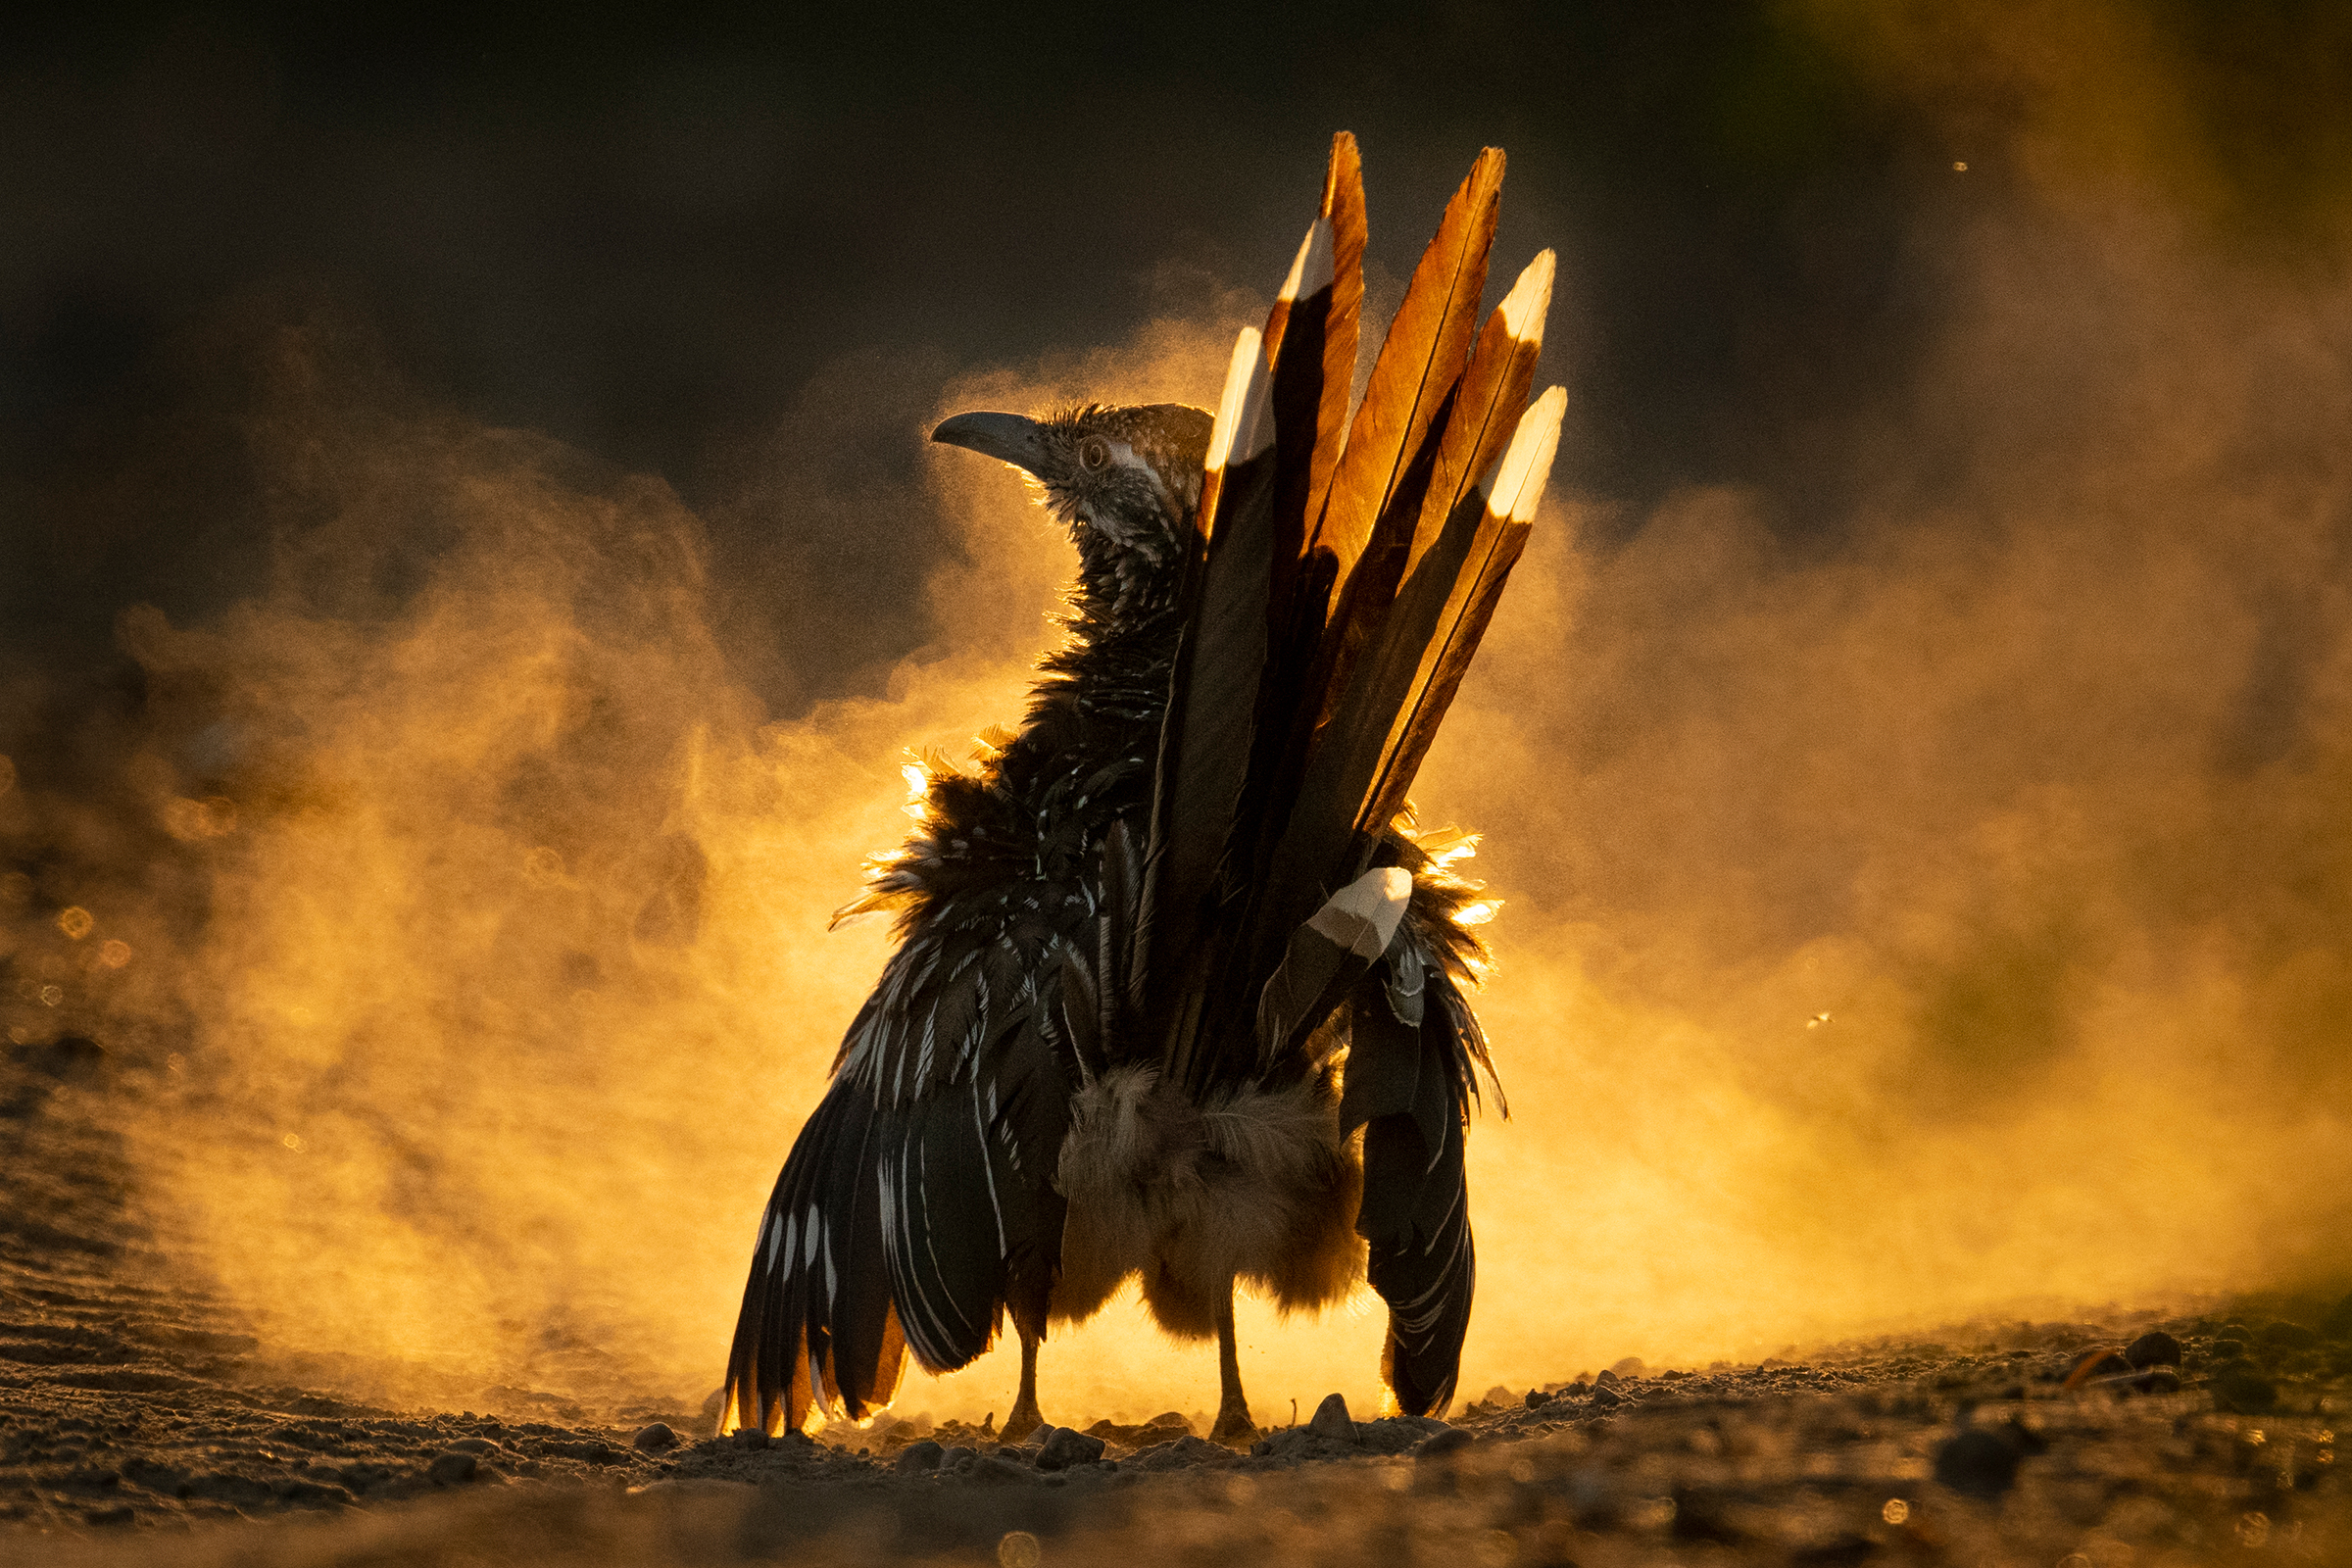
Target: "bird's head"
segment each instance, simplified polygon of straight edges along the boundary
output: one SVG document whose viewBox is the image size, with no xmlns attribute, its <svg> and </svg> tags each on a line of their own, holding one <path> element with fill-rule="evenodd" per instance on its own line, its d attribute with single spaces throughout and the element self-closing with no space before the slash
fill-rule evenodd
<svg viewBox="0 0 2352 1568">
<path fill-rule="evenodd" d="M 970 413 L 951 417 L 933 431 L 933 441 L 968 448 L 1024 469 L 1038 483 L 1044 504 L 1070 528 L 1088 564 L 1113 565 L 1125 579 L 1139 568 L 1171 564 L 1194 524 L 1212 421 L 1209 413 L 1180 404 L 1123 407 L 1083 406 L 1039 419 L 1004 413 Z"/>
</svg>

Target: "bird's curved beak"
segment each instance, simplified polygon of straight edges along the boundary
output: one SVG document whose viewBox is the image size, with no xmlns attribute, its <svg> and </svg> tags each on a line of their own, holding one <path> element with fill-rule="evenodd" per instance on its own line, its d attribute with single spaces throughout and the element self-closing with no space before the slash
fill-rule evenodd
<svg viewBox="0 0 2352 1568">
<path fill-rule="evenodd" d="M 1037 421 L 1017 415 L 982 412 L 958 415 L 941 423 L 932 433 L 932 441 L 963 447 L 1009 464 L 1041 477 L 1045 454 Z"/>
</svg>

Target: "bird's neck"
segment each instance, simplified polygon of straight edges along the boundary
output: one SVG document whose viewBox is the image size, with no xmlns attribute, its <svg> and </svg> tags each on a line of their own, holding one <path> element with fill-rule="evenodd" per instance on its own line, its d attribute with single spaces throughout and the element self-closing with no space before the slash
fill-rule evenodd
<svg viewBox="0 0 2352 1568">
<path fill-rule="evenodd" d="M 1044 661 L 1040 693 L 1053 707 L 1067 703 L 1104 744 L 1126 747 L 1130 740 L 1121 731 L 1156 728 L 1164 713 L 1168 677 L 1181 627 L 1179 599 L 1181 571 L 1178 562 L 1150 563 L 1132 552 L 1082 551 L 1080 574 L 1067 599 L 1062 618 L 1068 640 Z"/>
</svg>

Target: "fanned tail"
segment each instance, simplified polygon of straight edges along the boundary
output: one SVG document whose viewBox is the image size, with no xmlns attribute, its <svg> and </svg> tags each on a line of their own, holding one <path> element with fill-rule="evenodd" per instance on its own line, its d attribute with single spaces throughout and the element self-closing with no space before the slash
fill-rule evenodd
<svg viewBox="0 0 2352 1568">
<path fill-rule="evenodd" d="M 1471 345 L 1495 224 L 1504 159 L 1490 147 L 1455 192 L 1389 327 L 1326 497 L 1302 543 L 1298 591 L 1287 611 L 1292 633 L 1277 681 L 1271 668 L 1250 770 L 1260 789 L 1243 803 L 1252 843 L 1248 874 L 1261 895 L 1248 963 L 1261 972 L 1272 964 L 1288 935 L 1341 880 L 1315 859 L 1328 822 L 1343 815 L 1351 826 L 1360 802 L 1342 802 L 1310 772 L 1321 735 L 1400 581 Z"/>
<path fill-rule="evenodd" d="M 1406 1410 L 1441 1409 L 1451 1395 L 1476 1280 L 1461 1150 L 1475 1064 L 1486 1057 L 1474 1018 L 1438 954 L 1446 939 L 1413 935 L 1414 854 L 1393 832 L 1405 798 L 1523 549 L 1555 453 L 1565 394 L 1556 387 L 1529 406 L 1555 263 L 1540 254 L 1481 328 L 1479 307 L 1498 213 L 1503 155 L 1488 148 L 1454 194 L 1380 348 L 1361 406 L 1348 417 L 1364 232 L 1360 170 L 1352 137 L 1336 138 L 1321 206 L 1264 330 L 1238 343 L 1212 439 L 1185 632 L 1162 740 L 1141 902 L 1151 917 L 1136 945 L 1135 1020 L 1155 1031 L 1165 1080 L 1191 1094 L 1305 1071 L 1303 1043 L 1342 1004 L 1350 1022 L 1344 1129 L 1364 1128 L 1365 1188 L 1357 1227 L 1370 1246 L 1370 1280 L 1392 1306 L 1384 1373 Z M 1108 964 L 1070 970 L 1075 989 L 1102 988 Z"/>
<path fill-rule="evenodd" d="M 1193 1091 L 1262 1065 L 1250 1048 L 1262 991 L 1299 928 L 1336 890 L 1363 874 L 1460 679 L 1523 542 L 1550 452 L 1523 418 L 1554 270 L 1549 252 L 1531 265 L 1480 332 L 1477 309 L 1497 216 L 1502 155 L 1488 149 L 1456 191 L 1400 305 L 1344 442 L 1337 436 L 1332 396 L 1345 372 L 1314 326 L 1347 289 L 1334 213 L 1361 212 L 1352 142 L 1337 142 L 1324 202 L 1261 339 L 1238 346 L 1212 448 L 1213 507 L 1161 760 L 1162 802 L 1152 831 L 1158 926 L 1145 967 L 1146 1015 L 1163 1022 L 1162 1059 L 1172 1079 Z M 1544 454 L 1497 513 L 1481 485 L 1518 430 Z M 1245 718 L 1234 695 L 1255 676 L 1257 698 Z M 1273 458 L 1270 481 L 1254 467 L 1270 439 Z"/>
</svg>

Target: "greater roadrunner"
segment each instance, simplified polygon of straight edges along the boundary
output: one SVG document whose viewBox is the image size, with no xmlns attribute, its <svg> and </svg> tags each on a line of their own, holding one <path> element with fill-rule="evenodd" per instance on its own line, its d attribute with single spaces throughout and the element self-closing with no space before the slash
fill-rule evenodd
<svg viewBox="0 0 2352 1568">
<path fill-rule="evenodd" d="M 1463 994 L 1480 961 L 1471 887 L 1446 869 L 1473 840 L 1414 831 L 1404 796 L 1524 543 L 1556 445 L 1561 390 L 1527 405 L 1553 270 L 1546 251 L 1478 328 L 1503 157 L 1488 149 L 1449 204 L 1349 418 L 1365 225 L 1356 146 L 1336 137 L 1322 204 L 1264 330 L 1241 334 L 1217 416 L 1174 405 L 958 416 L 933 434 L 1024 469 L 1079 550 L 1064 645 L 1046 660 L 1022 728 L 967 771 L 932 768 L 918 830 L 845 912 L 897 910 L 902 940 L 838 1054 L 831 1088 L 799 1135 L 761 1220 L 731 1357 L 721 1430 L 802 1428 L 818 1408 L 857 1420 L 892 1398 L 908 1351 L 935 1372 L 968 1364 L 1009 1317 L 1022 1345 L 1021 1388 L 1004 1430 L 1018 1438 L 1037 1428 L 1036 1351 L 1051 1323 L 1089 1317 L 1131 1276 L 1163 1329 L 1219 1342 L 1222 1398 L 1213 1438 L 1253 1436 L 1237 1367 L 1232 1298 L 1242 1283 L 1290 1309 L 1325 1307 L 1365 1276 L 1391 1308 L 1383 1376 L 1405 1412 L 1441 1411 L 1451 1397 L 1475 1282 L 1462 1142 L 1486 1046 Z"/>
</svg>

